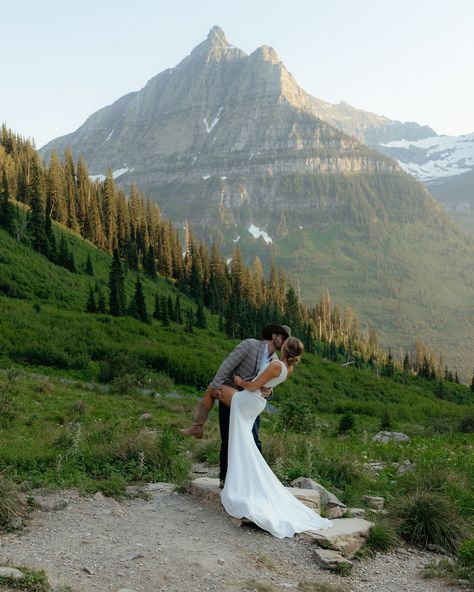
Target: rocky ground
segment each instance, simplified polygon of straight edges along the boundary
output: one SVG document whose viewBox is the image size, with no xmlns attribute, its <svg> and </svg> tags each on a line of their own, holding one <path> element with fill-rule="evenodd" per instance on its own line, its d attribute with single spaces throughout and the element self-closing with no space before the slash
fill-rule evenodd
<svg viewBox="0 0 474 592">
<path fill-rule="evenodd" d="M 319 569 L 314 562 L 314 544 L 302 538 L 278 540 L 252 526 L 242 526 L 210 503 L 185 494 L 174 492 L 172 486 L 155 486 L 146 499 L 134 497 L 119 503 L 98 493 L 93 497 L 83 497 L 73 491 L 35 494 L 38 505 L 27 528 L 20 533 L 9 533 L 0 537 L 0 564 L 25 565 L 46 571 L 52 586 L 68 585 L 76 592 L 102 591 L 127 592 L 253 590 L 260 592 L 289 590 L 318 591 L 436 592 L 460 590 L 437 580 L 423 580 L 422 571 L 425 564 L 441 556 L 404 547 L 394 552 L 355 562 L 352 574 L 347 578 Z M 330 584 L 335 588 L 322 588 L 323 583 Z"/>
</svg>

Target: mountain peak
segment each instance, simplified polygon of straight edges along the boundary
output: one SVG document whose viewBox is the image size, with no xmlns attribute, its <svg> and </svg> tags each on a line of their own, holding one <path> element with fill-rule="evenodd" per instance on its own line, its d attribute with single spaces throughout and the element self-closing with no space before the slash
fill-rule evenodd
<svg viewBox="0 0 474 592">
<path fill-rule="evenodd" d="M 220 27 L 216 25 L 216 26 L 212 27 L 207 36 L 207 44 L 213 47 L 220 48 L 226 48 L 230 46 L 226 38 L 224 31 Z"/>
<path fill-rule="evenodd" d="M 228 43 L 224 32 L 219 26 L 214 26 L 209 32 L 206 39 L 192 50 L 191 55 L 195 59 L 202 60 L 207 63 L 215 61 L 230 60 L 242 57 L 246 55 L 243 51 L 234 47 Z"/>
</svg>

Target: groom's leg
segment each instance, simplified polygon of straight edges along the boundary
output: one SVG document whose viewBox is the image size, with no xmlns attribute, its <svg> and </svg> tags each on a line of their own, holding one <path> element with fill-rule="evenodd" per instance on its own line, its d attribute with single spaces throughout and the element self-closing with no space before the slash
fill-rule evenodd
<svg viewBox="0 0 474 592">
<path fill-rule="evenodd" d="M 262 449 L 262 445 L 261 441 L 259 437 L 260 417 L 261 416 L 257 416 L 253 425 L 252 430 L 252 434 L 254 438 L 255 443 L 259 451 L 263 454 Z"/>
<path fill-rule="evenodd" d="M 219 402 L 219 423 L 221 439 L 220 458 L 220 467 L 219 480 L 225 480 L 227 471 L 228 459 L 228 445 L 229 435 L 230 413 L 230 408 L 221 402 Z"/>
</svg>

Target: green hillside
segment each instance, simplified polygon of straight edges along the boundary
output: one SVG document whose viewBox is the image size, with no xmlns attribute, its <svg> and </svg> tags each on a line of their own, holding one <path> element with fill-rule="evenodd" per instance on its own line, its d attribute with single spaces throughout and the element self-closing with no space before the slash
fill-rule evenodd
<svg viewBox="0 0 474 592">
<path fill-rule="evenodd" d="M 85 492 L 102 491 L 109 495 L 121 496 L 127 484 L 158 480 L 186 483 L 192 459 L 217 465 L 219 445 L 217 413 L 212 411 L 203 441 L 182 440 L 174 429 L 188 424 L 196 400 L 224 357 L 237 344 L 218 329 L 218 317 L 206 311 L 206 330 L 173 322 L 168 326 L 154 319 L 147 324 L 131 317 L 84 313 L 90 286 L 97 283 L 105 291 L 112 257 L 59 225 L 54 225 L 57 238 L 65 234 L 78 270 L 73 274 L 0 230 L 0 439 L 0 474 L 29 491 L 37 486 L 76 487 Z M 450 510 L 427 540 L 455 551 L 471 532 L 474 513 L 474 392 L 466 386 L 447 381 L 429 380 L 393 368 L 366 363 L 345 365 L 346 355 L 320 342 L 314 342 L 315 353 L 306 353 L 290 381 L 277 388 L 271 406 L 262 418 L 262 436 L 266 460 L 284 483 L 304 474 L 318 480 L 349 505 L 362 506 L 364 494 L 385 495 L 390 512 L 398 522 L 421 492 Z M 171 281 L 143 279 L 146 302 L 151 310 L 156 292 L 175 299 L 178 291 Z M 382 428 L 408 433 L 411 442 L 380 444 L 371 439 Z M 371 461 L 383 461 L 387 467 L 376 475 L 363 466 Z M 127 298 L 133 295 L 136 272 L 127 271 Z M 183 310 L 196 308 L 195 302 L 181 292 Z M 411 468 L 402 478 L 397 475 L 397 466 L 409 464 Z M 410 529 L 402 535 L 413 543 L 421 544 Z M 89 255 L 93 265 L 93 277 L 84 271 Z M 389 524 L 379 528 L 393 529 Z"/>
<path fill-rule="evenodd" d="M 416 337 L 420 337 L 431 345 L 437 354 L 444 353 L 449 364 L 458 368 L 465 380 L 469 380 L 474 362 L 474 277 L 472 263 L 473 249 L 466 237 L 456 235 L 449 226 L 444 232 L 439 227 L 420 222 L 409 224 L 386 223 L 362 228 L 351 225 L 328 225 L 326 229 L 313 230 L 305 225 L 293 226 L 285 237 L 281 237 L 271 245 L 266 245 L 262 239 L 255 241 L 245 228 L 235 228 L 235 235 L 241 235 L 239 245 L 246 260 L 250 260 L 257 254 L 266 265 L 273 259 L 287 271 L 292 282 L 300 287 L 303 300 L 310 304 L 323 289 L 329 289 L 334 303 L 343 308 L 349 305 L 355 310 L 365 328 L 375 326 L 384 346 L 391 347 L 393 352 L 413 347 Z"/>
</svg>

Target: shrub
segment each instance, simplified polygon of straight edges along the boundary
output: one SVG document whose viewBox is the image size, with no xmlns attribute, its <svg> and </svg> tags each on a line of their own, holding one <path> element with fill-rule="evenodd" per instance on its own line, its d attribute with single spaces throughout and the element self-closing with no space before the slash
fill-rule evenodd
<svg viewBox="0 0 474 592">
<path fill-rule="evenodd" d="M 112 380 L 111 385 L 112 391 L 120 395 L 131 395 L 135 393 L 137 389 L 137 377 L 133 374 L 123 374 L 118 376 L 117 376 Z"/>
<path fill-rule="evenodd" d="M 37 571 L 31 569 L 25 566 L 15 566 L 15 568 L 22 572 L 24 577 L 20 580 L 10 577 L 0 576 L 0 587 L 6 586 L 9 589 L 19 589 L 28 592 L 50 592 L 51 588 L 48 582 L 46 574 L 43 570 Z"/>
<path fill-rule="evenodd" d="M 367 541 L 367 546 L 370 550 L 375 551 L 386 552 L 398 544 L 398 538 L 396 530 L 392 525 L 382 521 L 373 524 L 375 525 L 369 530 L 369 535 Z"/>
<path fill-rule="evenodd" d="M 352 413 L 346 413 L 340 417 L 338 432 L 340 434 L 344 434 L 351 430 L 354 427 L 355 419 Z"/>
<path fill-rule="evenodd" d="M 458 556 L 459 563 L 464 567 L 474 570 L 474 538 L 464 542 L 459 549 Z"/>
<path fill-rule="evenodd" d="M 380 430 L 382 431 L 386 431 L 391 429 L 392 421 L 391 423 L 391 418 L 389 412 L 385 410 L 382 415 L 380 423 Z"/>
<path fill-rule="evenodd" d="M 281 422 L 284 430 L 307 433 L 311 432 L 314 428 L 315 424 L 315 417 L 310 406 L 306 403 L 301 402 L 293 399 L 290 399 L 283 402 L 279 407 Z"/>
<path fill-rule="evenodd" d="M 474 431 L 474 412 L 471 412 L 464 417 L 463 418 L 460 423 L 459 431 L 463 433 L 473 433 Z"/>
<path fill-rule="evenodd" d="M 419 545 L 425 548 L 431 543 L 439 546 L 449 553 L 454 553 L 468 534 L 468 527 L 449 498 L 441 494 L 430 491 L 418 491 L 400 498 L 394 503 L 391 509 L 393 515 L 400 520 L 399 532 L 406 541 L 412 544 Z"/>
<path fill-rule="evenodd" d="M 13 482 L 0 475 L 0 529 L 8 530 L 12 530 L 12 521 L 18 518 L 23 519 L 26 515 L 26 503 L 22 500 L 16 487 Z"/>
</svg>

